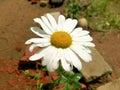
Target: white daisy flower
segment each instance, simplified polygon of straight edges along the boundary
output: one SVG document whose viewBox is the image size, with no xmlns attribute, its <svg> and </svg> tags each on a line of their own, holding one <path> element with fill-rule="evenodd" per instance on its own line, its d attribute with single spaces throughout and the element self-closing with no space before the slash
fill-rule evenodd
<svg viewBox="0 0 120 90">
<path fill-rule="evenodd" d="M 28 49 L 32 52 L 35 47 L 43 47 L 42 50 L 39 51 L 33 55 L 29 58 L 32 61 L 34 61 L 39 59 L 43 57 L 42 64 L 42 65 L 47 66 L 48 71 L 53 72 L 51 71 L 55 71 L 59 66 L 59 64 L 60 62 L 62 66 L 65 71 L 71 71 L 73 68 L 73 66 L 79 70 L 81 70 L 82 66 L 80 59 L 81 61 L 81 59 L 85 61 L 85 62 L 89 62 L 93 59 L 92 58 L 90 54 L 91 52 L 88 47 L 92 47 L 96 46 L 91 42 L 93 40 L 91 36 L 89 35 L 89 31 L 83 30 L 81 27 L 75 28 L 77 24 L 77 20 L 75 19 L 70 19 L 72 18 L 64 19 L 66 18 L 62 15 L 61 14 L 58 18 L 58 22 L 56 22 L 56 21 L 52 15 L 48 14 L 47 13 L 45 18 L 45 16 L 41 16 L 41 18 L 35 18 L 34 20 L 35 22 L 40 24 L 43 30 L 42 30 L 38 27 L 31 27 L 32 32 L 39 36 L 39 38 L 32 38 L 26 41 L 25 44 L 31 44 L 30 48 Z"/>
</svg>

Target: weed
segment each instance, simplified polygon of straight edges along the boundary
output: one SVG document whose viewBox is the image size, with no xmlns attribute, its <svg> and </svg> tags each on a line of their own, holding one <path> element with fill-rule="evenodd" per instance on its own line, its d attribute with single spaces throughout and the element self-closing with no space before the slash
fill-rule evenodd
<svg viewBox="0 0 120 90">
<path fill-rule="evenodd" d="M 79 15 L 80 13 L 81 7 L 76 1 L 78 0 L 70 0 L 69 4 L 66 10 L 66 16 L 72 18 L 77 18 L 81 15 Z"/>
<path fill-rule="evenodd" d="M 120 19 L 118 15 L 114 13 L 108 13 L 105 18 L 106 21 L 108 21 L 111 27 L 112 28 L 116 28 L 120 29 Z"/>
<path fill-rule="evenodd" d="M 102 1 L 98 0 L 93 0 L 92 2 L 87 9 L 86 12 L 88 16 L 97 16 L 103 13 L 108 5 L 109 5 L 110 0 L 100 0 Z"/>
<path fill-rule="evenodd" d="M 86 16 L 89 21 L 89 27 L 93 27 L 91 28 L 101 32 L 107 32 L 115 30 L 114 31 L 117 29 L 119 30 L 120 28 L 120 18 L 118 14 L 114 11 L 105 10 L 110 7 L 108 7 L 110 2 L 113 3 L 119 2 L 116 0 L 112 1 L 108 0 L 101 0 L 103 1 L 98 0 L 94 0 L 91 4 L 87 9 L 85 12 L 86 12 Z"/>
</svg>

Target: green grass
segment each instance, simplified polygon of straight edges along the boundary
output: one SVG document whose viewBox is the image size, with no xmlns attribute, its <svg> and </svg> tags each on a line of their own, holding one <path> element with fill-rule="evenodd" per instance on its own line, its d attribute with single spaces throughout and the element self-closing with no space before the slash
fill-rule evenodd
<svg viewBox="0 0 120 90">
<path fill-rule="evenodd" d="M 74 18 L 80 19 L 78 18 L 83 17 L 85 17 L 87 19 L 88 23 L 88 25 L 92 30 L 102 32 L 116 31 L 120 32 L 120 20 L 119 11 L 120 5 L 119 7 L 120 1 L 118 0 L 92 0 L 90 4 L 89 5 L 85 7 L 83 6 L 79 3 L 78 4 L 78 0 L 70 0 L 70 2 L 73 2 L 69 4 L 66 11 L 67 17 Z M 84 15 L 82 14 L 83 12 L 84 14 Z"/>
</svg>

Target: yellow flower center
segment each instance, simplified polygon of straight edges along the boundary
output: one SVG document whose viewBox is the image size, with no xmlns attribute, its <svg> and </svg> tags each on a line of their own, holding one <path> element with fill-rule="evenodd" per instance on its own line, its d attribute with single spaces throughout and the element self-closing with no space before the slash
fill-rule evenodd
<svg viewBox="0 0 120 90">
<path fill-rule="evenodd" d="M 69 47 L 72 43 L 72 39 L 70 35 L 66 32 L 62 31 L 56 31 L 58 32 L 54 32 L 51 36 L 51 44 L 56 47 L 59 48 L 65 48 Z"/>
</svg>

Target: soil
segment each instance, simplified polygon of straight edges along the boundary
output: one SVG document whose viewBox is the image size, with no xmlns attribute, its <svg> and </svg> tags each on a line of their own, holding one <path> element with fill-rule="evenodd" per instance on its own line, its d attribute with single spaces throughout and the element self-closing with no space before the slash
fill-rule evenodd
<svg viewBox="0 0 120 90">
<path fill-rule="evenodd" d="M 22 62 L 21 59 L 24 56 L 26 45 L 23 43 L 27 40 L 32 37 L 37 37 L 30 31 L 30 27 L 37 25 L 33 22 L 33 18 L 38 17 L 45 14 L 46 13 L 54 11 L 58 11 L 62 12 L 64 7 L 65 6 L 62 6 L 58 8 L 51 8 L 48 6 L 44 7 L 40 7 L 40 6 L 39 2 L 33 5 L 29 2 L 26 0 L 0 0 L 0 90 L 35 90 L 36 80 L 28 78 L 24 73 L 23 75 L 23 70 L 25 70 L 26 69 L 24 65 L 28 65 L 27 66 L 31 65 L 33 67 L 26 68 L 29 69 L 31 74 L 34 74 L 39 71 L 40 72 L 39 70 L 35 70 L 35 63 L 28 64 L 29 61 L 23 61 L 24 63 L 23 65 L 19 64 Z M 111 32 L 103 33 L 99 32 L 91 31 L 91 36 L 93 37 L 94 41 L 92 41 L 96 44 L 96 48 L 108 63 L 112 68 L 113 70 L 111 77 L 112 79 L 116 79 L 120 77 L 120 52 L 120 33 L 116 32 Z M 41 78 L 45 80 L 42 81 L 47 81 L 51 82 L 48 76 L 45 74 L 41 72 Z M 105 81 L 103 82 L 107 82 L 109 81 Z M 43 78 L 42 76 L 43 74 Z"/>
</svg>

